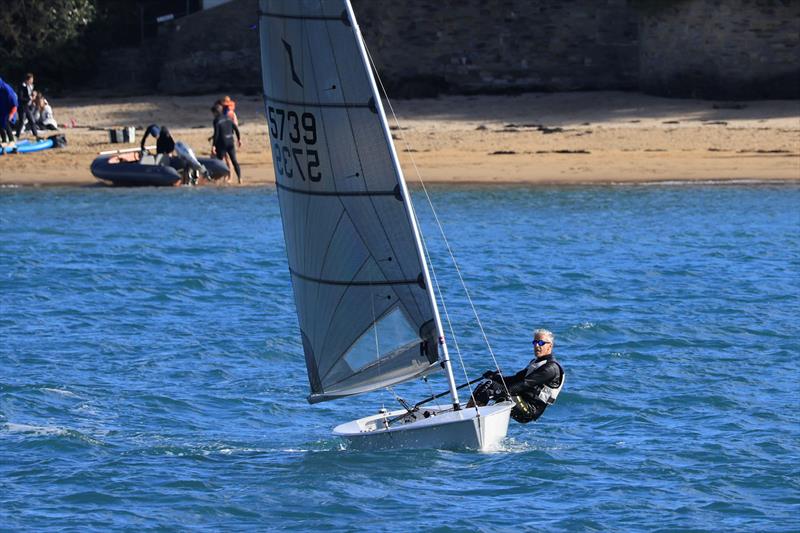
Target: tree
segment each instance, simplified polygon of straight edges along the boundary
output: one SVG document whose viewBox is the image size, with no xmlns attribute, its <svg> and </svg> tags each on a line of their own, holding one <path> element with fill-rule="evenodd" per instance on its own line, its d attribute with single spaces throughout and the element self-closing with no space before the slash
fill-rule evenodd
<svg viewBox="0 0 800 533">
<path fill-rule="evenodd" d="M 0 13 L 0 65 L 4 69 L 3 75 L 19 76 L 26 70 L 48 70 L 58 78 L 75 66 L 75 57 L 65 58 L 63 52 L 70 51 L 75 52 L 76 43 L 95 16 L 96 10 L 94 0 L 12 0 L 3 4 Z"/>
<path fill-rule="evenodd" d="M 93 0 L 49 0 L 45 2 L 33 0 L 14 0 L 0 10 L 0 46 L 10 59 L 22 59 L 28 55 L 36 53 L 47 47 L 58 47 L 79 37 L 95 16 L 95 6 Z"/>
</svg>

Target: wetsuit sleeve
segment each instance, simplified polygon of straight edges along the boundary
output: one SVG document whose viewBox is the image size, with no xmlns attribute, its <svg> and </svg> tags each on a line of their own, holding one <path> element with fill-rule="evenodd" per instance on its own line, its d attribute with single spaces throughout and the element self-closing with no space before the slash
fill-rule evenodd
<svg viewBox="0 0 800 533">
<path fill-rule="evenodd" d="M 231 121 L 231 123 L 233 130 L 235 133 L 238 141 L 240 142 L 241 140 L 240 132 L 238 127 L 235 122 Z"/>
<path fill-rule="evenodd" d="M 507 382 L 510 394 L 519 394 L 531 390 L 535 387 L 552 381 L 558 377 L 560 371 L 558 365 L 552 362 L 547 364 L 531 374 L 526 376 L 527 369 L 524 369 L 513 376 Z"/>
<path fill-rule="evenodd" d="M 145 146 L 146 140 L 148 136 L 153 135 L 155 138 L 154 131 L 154 125 L 151 124 L 151 125 L 147 127 L 141 141 L 141 150 L 143 151 L 145 150 Z"/>
<path fill-rule="evenodd" d="M 214 146 L 218 146 L 218 140 L 220 136 L 219 129 L 219 125 L 220 121 L 218 120 L 214 120 L 213 124 L 212 143 Z"/>
<path fill-rule="evenodd" d="M 504 376 L 504 380 L 507 386 L 510 389 L 516 386 L 524 381 L 524 378 L 528 368 L 525 368 L 515 374 L 511 376 Z"/>
</svg>

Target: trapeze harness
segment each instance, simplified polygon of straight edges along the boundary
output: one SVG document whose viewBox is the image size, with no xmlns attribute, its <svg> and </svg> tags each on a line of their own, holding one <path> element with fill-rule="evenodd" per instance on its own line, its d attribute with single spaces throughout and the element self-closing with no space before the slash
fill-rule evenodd
<svg viewBox="0 0 800 533">
<path fill-rule="evenodd" d="M 546 407 L 555 403 L 560 392 L 564 386 L 565 378 L 563 367 L 556 360 L 542 360 L 535 361 L 530 364 L 526 373 L 526 377 L 551 362 L 558 366 L 560 372 L 560 376 L 547 383 L 537 386 L 538 391 L 534 389 L 531 393 L 523 393 L 519 395 L 512 395 L 511 398 L 514 401 L 515 405 L 510 414 L 513 419 L 520 423 L 526 423 L 537 420 L 543 413 Z"/>
</svg>

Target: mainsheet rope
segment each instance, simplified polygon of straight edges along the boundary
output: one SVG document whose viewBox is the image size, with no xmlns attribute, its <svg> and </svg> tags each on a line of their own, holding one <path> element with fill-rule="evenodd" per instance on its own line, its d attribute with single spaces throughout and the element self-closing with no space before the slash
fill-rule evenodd
<svg viewBox="0 0 800 533">
<path fill-rule="evenodd" d="M 405 146 L 413 166 L 415 174 L 421 185 L 430 208 L 449 255 L 476 320 L 495 367 L 499 372 L 499 366 L 496 358 L 460 269 L 428 191 L 413 155 L 410 144 L 405 137 L 398 118 L 368 47 L 362 38 L 365 50 L 379 86 L 391 113 L 401 140 Z M 439 284 L 427 245 L 424 239 L 420 239 L 422 242 L 423 250 L 429 264 L 439 298 L 441 302 L 454 344 L 466 381 L 470 381 L 467 372 L 447 308 L 441 288 Z M 421 237 L 422 229 L 416 211 L 412 209 Z M 503 378 L 502 382 L 507 394 L 511 396 Z M 469 385 L 470 397 L 474 397 L 471 383 Z"/>
</svg>

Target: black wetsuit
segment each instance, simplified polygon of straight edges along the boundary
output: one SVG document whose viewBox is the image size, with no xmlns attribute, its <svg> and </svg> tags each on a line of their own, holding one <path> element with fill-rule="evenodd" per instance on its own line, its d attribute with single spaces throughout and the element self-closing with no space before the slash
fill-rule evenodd
<svg viewBox="0 0 800 533">
<path fill-rule="evenodd" d="M 510 394 L 517 405 L 512 411 L 511 415 L 514 420 L 524 423 L 537 420 L 544 412 L 548 404 L 537 398 L 544 384 L 552 388 L 558 388 L 563 380 L 563 370 L 556 361 L 554 355 L 550 354 L 542 358 L 535 358 L 528 366 L 512 376 L 504 378 Z M 531 365 L 542 362 L 547 361 L 544 365 L 537 368 L 529 373 Z"/>
<path fill-rule="evenodd" d="M 544 412 L 548 404 L 538 398 L 544 384 L 555 389 L 562 384 L 564 375 L 563 370 L 555 359 L 554 355 L 550 355 L 532 360 L 529 365 L 512 376 L 504 377 L 506 387 L 516 405 L 511 412 L 511 417 L 518 422 L 525 423 L 537 420 Z M 490 401 L 498 402 L 507 398 L 506 391 L 498 377 L 483 383 L 476 390 L 474 395 L 477 405 L 485 405 Z M 531 367 L 543 362 L 544 364 L 531 371 Z"/>
<path fill-rule="evenodd" d="M 18 115 L 18 120 L 16 128 L 16 135 L 19 139 L 23 129 L 26 118 L 33 134 L 38 138 L 38 130 L 32 114 L 31 106 L 33 95 L 33 87 L 24 82 L 23 81 L 18 97 L 19 104 L 17 109 Z"/>
<path fill-rule="evenodd" d="M 223 160 L 226 154 L 228 155 L 236 173 L 239 181 L 241 182 L 241 173 L 240 166 L 236 157 L 236 144 L 234 141 L 234 133 L 237 141 L 240 141 L 240 133 L 238 128 L 228 116 L 223 114 L 216 117 L 213 123 L 214 129 L 213 142 L 217 159 Z"/>
<path fill-rule="evenodd" d="M 156 147 L 156 154 L 171 154 L 175 149 L 175 143 L 168 130 L 166 127 L 160 127 L 156 124 L 150 124 L 147 128 L 141 141 L 141 150 L 144 151 L 146 139 L 150 136 L 157 138 Z"/>
</svg>

